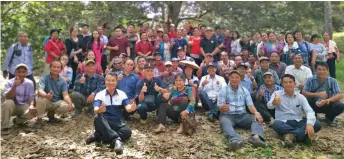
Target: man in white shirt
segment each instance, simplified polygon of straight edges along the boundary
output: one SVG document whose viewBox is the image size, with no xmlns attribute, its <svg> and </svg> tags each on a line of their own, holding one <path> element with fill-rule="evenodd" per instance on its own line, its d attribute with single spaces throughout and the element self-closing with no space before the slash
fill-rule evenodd
<svg viewBox="0 0 344 159">
<path fill-rule="evenodd" d="M 295 87 L 295 91 L 300 93 L 300 92 L 303 88 L 306 82 L 309 77 L 312 77 L 312 71 L 307 67 L 302 65 L 303 61 L 302 55 L 300 54 L 295 54 L 293 58 L 293 61 L 294 65 L 290 65 L 286 67 L 285 74 L 289 74 L 294 76 L 295 78 L 296 83 Z"/>
<path fill-rule="evenodd" d="M 275 91 L 267 105 L 268 109 L 275 109 L 275 120 L 271 127 L 280 135 L 283 136 L 285 145 L 289 147 L 292 147 L 295 141 L 303 141 L 308 142 L 314 135 L 314 133 L 318 132 L 321 128 L 320 122 L 316 120 L 315 113 L 312 108 L 308 103 L 306 97 L 299 93 L 294 90 L 295 84 L 295 78 L 289 74 L 285 74 L 281 79 L 284 90 Z M 306 120 L 302 118 L 303 113 L 306 114 Z"/>
<path fill-rule="evenodd" d="M 224 78 L 218 75 L 216 75 L 216 69 L 213 63 L 212 62 L 207 65 L 207 69 L 208 75 L 203 76 L 201 79 L 199 88 L 200 92 L 200 97 L 202 104 L 202 105 L 208 112 L 208 117 L 209 121 L 213 122 L 218 116 L 219 112 L 216 105 L 219 92 L 223 86 L 227 86 Z"/>
</svg>

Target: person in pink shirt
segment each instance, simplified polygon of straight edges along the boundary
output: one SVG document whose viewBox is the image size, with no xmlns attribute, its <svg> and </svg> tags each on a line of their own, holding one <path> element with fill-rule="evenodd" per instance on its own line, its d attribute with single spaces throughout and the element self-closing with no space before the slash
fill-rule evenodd
<svg viewBox="0 0 344 159">
<path fill-rule="evenodd" d="M 98 31 L 93 31 L 91 39 L 86 45 L 85 47 L 87 52 L 88 51 L 90 50 L 94 52 L 95 56 L 95 61 L 97 65 L 99 64 L 100 66 L 101 62 L 102 54 L 104 50 L 104 44 L 100 39 L 100 35 Z"/>
</svg>

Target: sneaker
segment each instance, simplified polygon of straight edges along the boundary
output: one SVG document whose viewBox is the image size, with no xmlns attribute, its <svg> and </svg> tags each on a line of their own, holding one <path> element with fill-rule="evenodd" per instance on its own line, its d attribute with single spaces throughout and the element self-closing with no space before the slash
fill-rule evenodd
<svg viewBox="0 0 344 159">
<path fill-rule="evenodd" d="M 87 137 L 86 141 L 86 145 L 90 144 L 96 141 L 96 138 L 93 132 L 92 134 Z"/>
<path fill-rule="evenodd" d="M 282 137 L 284 138 L 284 142 L 286 147 L 293 147 L 294 146 L 295 138 L 293 134 L 286 134 Z"/>
<path fill-rule="evenodd" d="M 265 142 L 260 139 L 259 136 L 251 136 L 250 138 L 249 136 L 248 142 L 255 146 L 260 147 L 266 147 L 266 146 Z"/>
<path fill-rule="evenodd" d="M 146 124 L 147 122 L 147 120 L 140 119 L 140 123 L 142 124 Z"/>
<path fill-rule="evenodd" d="M 8 135 L 13 131 L 9 128 L 5 128 L 1 130 L 1 135 Z"/>
<path fill-rule="evenodd" d="M 235 151 L 239 149 L 243 146 L 243 143 L 238 141 L 233 141 L 229 143 L 229 147 L 228 145 L 230 151 Z"/>
<path fill-rule="evenodd" d="M 72 118 L 74 118 L 80 115 L 81 113 L 81 111 L 76 109 L 75 109 L 72 114 Z"/>
</svg>

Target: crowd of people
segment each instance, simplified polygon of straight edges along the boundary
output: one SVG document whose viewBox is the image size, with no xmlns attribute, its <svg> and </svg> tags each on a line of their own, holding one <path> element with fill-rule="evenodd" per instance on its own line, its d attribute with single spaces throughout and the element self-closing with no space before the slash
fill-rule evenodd
<svg viewBox="0 0 344 159">
<path fill-rule="evenodd" d="M 63 42 L 59 37 L 61 29 L 52 29 L 49 36 L 44 40 L 45 60 L 44 74 L 40 78 L 38 87 L 33 77 L 33 49 L 28 43 L 28 35 L 25 31 L 18 34 L 18 41 L 9 48 L 4 62 L 3 71 L 9 73 L 9 78 L 5 84 L 3 94 L 5 99 L 1 111 L 1 134 L 5 135 L 11 132 L 10 116 L 17 116 L 13 120 L 14 125 L 23 125 L 28 119 L 37 118 L 36 122 L 30 126 L 40 129 L 45 123 L 42 118 L 48 116 L 48 125 L 62 121 L 54 115 L 64 115 L 71 112 L 73 118 L 77 118 L 83 111 L 94 116 L 95 131 L 86 140 L 86 144 L 102 141 L 110 144 L 116 153 L 122 153 L 124 141 L 131 137 L 131 129 L 122 122 L 137 112 L 140 117 L 140 123 L 147 124 L 148 112 L 155 112 L 157 123 L 154 133 L 162 133 L 166 131 L 167 117 L 180 124 L 177 133 L 192 134 L 196 130 L 195 109 L 206 109 L 209 122 L 219 120 L 230 150 L 234 151 L 243 146 L 243 140 L 234 128 L 239 127 L 253 131 L 247 141 L 257 147 L 266 147 L 263 124 L 266 123 L 281 136 L 286 146 L 293 146 L 295 142 L 308 142 L 322 128 L 316 114 L 323 112 L 326 116 L 326 123 L 332 126 L 337 126 L 335 118 L 343 112 L 342 94 L 335 76 L 335 63 L 340 61 L 340 51 L 327 32 L 323 34 L 323 41 L 315 34 L 304 40 L 301 30 L 290 33 L 257 32 L 250 36 L 246 34 L 241 36 L 237 31 L 225 30 L 219 26 L 213 28 L 202 25 L 195 27 L 188 25 L 179 30 L 172 24 L 169 30 L 164 26 L 157 25 L 152 30 L 147 22 L 136 29 L 134 25 L 128 24 L 126 28 L 120 26 L 115 27 L 111 36 L 107 36 L 109 28 L 106 24 L 89 33 L 89 27 L 86 23 L 81 26 L 81 35 L 77 26 L 70 28 L 70 37 Z"/>
</svg>

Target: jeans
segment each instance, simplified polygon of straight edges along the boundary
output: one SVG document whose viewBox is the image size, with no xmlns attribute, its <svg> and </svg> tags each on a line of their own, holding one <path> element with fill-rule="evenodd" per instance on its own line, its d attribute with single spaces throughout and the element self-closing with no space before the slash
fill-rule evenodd
<svg viewBox="0 0 344 159">
<path fill-rule="evenodd" d="M 246 129 L 251 128 L 251 131 L 252 135 L 258 135 L 264 142 L 264 133 L 263 126 L 257 121 L 255 121 L 254 116 L 251 114 L 246 113 L 242 114 L 225 114 L 221 113 L 220 116 L 220 122 L 225 136 L 229 141 L 230 142 L 236 141 L 238 142 L 242 142 L 242 139 L 240 135 L 235 132 L 234 127 L 238 126 L 238 127 Z"/>
<path fill-rule="evenodd" d="M 298 122 L 299 121 L 293 120 L 288 120 L 287 122 L 279 121 L 281 120 L 276 120 L 272 125 L 272 127 L 278 134 L 282 136 L 286 134 L 293 134 L 297 142 L 298 141 L 303 141 L 306 139 L 307 135 L 306 133 L 305 135 L 306 124 L 307 126 L 307 120 L 302 120 Z M 315 124 L 314 125 L 314 131 L 317 132 L 321 129 L 321 126 L 319 121 L 317 120 Z"/>
<path fill-rule="evenodd" d="M 254 101 L 254 104 L 257 110 L 261 115 L 263 117 L 264 121 L 270 121 L 271 118 L 275 118 L 275 109 L 268 109 L 266 104 L 260 101 L 256 101 L 255 103 Z"/>
<path fill-rule="evenodd" d="M 86 103 L 87 96 L 84 95 L 78 92 L 74 91 L 73 93 L 72 91 L 71 98 L 71 99 L 74 104 L 75 108 L 77 111 L 81 111 L 83 107 L 86 107 L 90 109 L 88 110 L 93 110 L 93 106 L 92 104 L 94 103 Z"/>
<path fill-rule="evenodd" d="M 206 92 L 204 91 L 200 91 L 200 98 L 202 105 L 202 107 L 206 109 L 208 111 L 208 115 L 213 115 L 214 117 L 218 117 L 219 111 L 217 107 L 217 104 L 215 100 L 214 102 L 210 99 L 209 98 Z"/>
<path fill-rule="evenodd" d="M 321 107 L 317 107 L 314 100 L 308 100 L 308 101 L 310 105 L 313 109 L 315 113 L 324 113 L 326 114 L 326 118 L 332 121 L 339 115 L 343 112 L 344 108 L 344 104 L 343 103 L 338 101 L 330 104 L 327 106 Z"/>
<path fill-rule="evenodd" d="M 162 100 L 162 96 L 161 95 L 157 95 L 159 96 L 155 97 L 155 102 L 154 106 L 153 104 L 147 104 L 143 101 L 144 102 L 139 102 L 137 105 L 137 112 L 139 113 L 140 117 L 142 120 L 146 120 L 147 118 L 147 114 L 148 116 L 147 112 L 151 112 L 158 109 L 159 106 Z"/>
<path fill-rule="evenodd" d="M 105 116 L 101 114 L 99 114 L 95 116 L 94 121 L 95 132 L 94 135 L 97 141 L 102 141 L 106 143 L 110 143 L 114 141 L 115 139 L 120 138 L 122 142 L 130 138 L 132 133 L 132 131 L 125 125 L 120 122 L 122 121 L 115 121 L 107 120 Z"/>
</svg>

